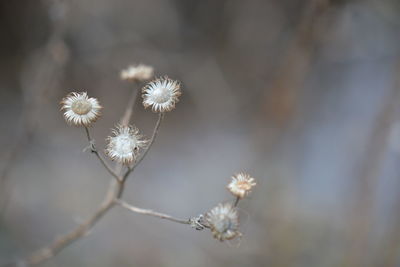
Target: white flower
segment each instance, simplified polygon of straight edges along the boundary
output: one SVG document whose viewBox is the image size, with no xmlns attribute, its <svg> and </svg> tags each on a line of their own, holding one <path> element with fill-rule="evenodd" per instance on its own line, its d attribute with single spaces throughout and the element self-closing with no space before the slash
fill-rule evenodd
<svg viewBox="0 0 400 267">
<path fill-rule="evenodd" d="M 175 104 L 180 100 L 178 98 L 181 94 L 180 87 L 180 83 L 167 77 L 162 77 L 151 82 L 146 85 L 142 90 L 143 94 L 142 96 L 144 100 L 143 104 L 145 108 L 151 106 L 154 112 L 163 112 L 170 111 L 175 108 Z"/>
<path fill-rule="evenodd" d="M 79 92 L 81 93 L 72 92 L 62 99 L 61 103 L 62 105 L 61 110 L 64 110 L 64 117 L 67 122 L 74 125 L 79 126 L 85 126 L 85 127 L 89 126 L 98 119 L 100 115 L 100 111 L 102 108 L 96 98 L 89 98 L 86 92 Z"/>
<path fill-rule="evenodd" d="M 125 126 L 119 125 L 112 131 L 114 135 L 112 138 L 111 136 L 107 138 L 108 143 L 106 149 L 106 153 L 112 160 L 116 160 L 124 164 L 130 165 L 136 158 L 138 152 L 140 148 L 144 148 L 147 142 L 146 140 L 142 140 L 142 135 L 139 135 L 139 131 L 136 127 L 132 126 Z"/>
<path fill-rule="evenodd" d="M 153 67 L 142 64 L 138 64 L 140 65 L 132 65 L 125 69 L 121 71 L 120 76 L 122 80 L 140 81 L 144 81 L 148 80 L 153 77 L 154 73 L 154 71 Z"/>
<path fill-rule="evenodd" d="M 238 230 L 239 225 L 238 218 L 238 213 L 231 203 L 227 203 L 223 204 L 221 203 L 206 213 L 206 221 L 209 225 L 212 233 L 215 238 L 221 241 L 228 240 L 232 239 L 238 236 L 241 236 L 241 234 Z"/>
<path fill-rule="evenodd" d="M 248 194 L 250 193 L 252 188 L 256 185 L 254 178 L 253 178 L 249 175 L 245 173 L 239 173 L 233 176 L 231 181 L 228 185 L 227 188 L 231 193 L 237 197 L 242 198 L 243 198 Z"/>
</svg>

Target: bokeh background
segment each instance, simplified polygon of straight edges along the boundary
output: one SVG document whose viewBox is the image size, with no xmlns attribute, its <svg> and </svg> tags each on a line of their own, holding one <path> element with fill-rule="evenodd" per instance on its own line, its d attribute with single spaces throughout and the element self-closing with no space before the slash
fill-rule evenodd
<svg viewBox="0 0 400 267">
<path fill-rule="evenodd" d="M 119 71 L 132 63 L 144 63 L 154 66 L 156 75 L 168 75 L 183 82 L 183 94 L 176 110 L 168 114 L 153 148 L 128 182 L 124 198 L 134 205 L 160 211 L 184 218 L 205 212 L 220 202 L 232 200 L 225 187 L 233 173 L 246 170 L 259 182 L 251 196 L 240 203 L 242 240 L 222 243 L 213 239 L 209 231 L 196 231 L 186 226 L 132 213 L 117 207 L 104 217 L 85 238 L 75 243 L 42 266 L 390 266 L 400 266 L 400 182 L 399 178 L 400 142 L 400 2 L 396 0 L 211 0 L 199 1 L 177 0 L 46 0 L 42 1 L 0 1 L 0 8 L 0 148 L 0 263 L 22 258 L 72 229 L 96 209 L 111 179 L 93 155 L 82 150 L 87 146 L 84 130 L 66 125 L 59 110 L 59 100 L 71 91 L 87 91 L 104 105 L 103 116 L 92 129 L 99 148 L 104 147 L 106 137 L 123 113 L 130 94 L 140 87 L 119 79 Z M 139 104 L 134 108 L 133 121 L 149 137 L 157 116 Z"/>
</svg>

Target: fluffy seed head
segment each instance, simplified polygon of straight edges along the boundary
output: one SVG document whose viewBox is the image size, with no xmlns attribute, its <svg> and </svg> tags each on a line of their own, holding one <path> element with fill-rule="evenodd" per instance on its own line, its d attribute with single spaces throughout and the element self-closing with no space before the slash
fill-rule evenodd
<svg viewBox="0 0 400 267">
<path fill-rule="evenodd" d="M 106 153 L 112 160 L 116 160 L 124 164 L 128 165 L 132 163 L 136 158 L 138 152 L 140 148 L 144 148 L 147 144 L 147 140 L 142 139 L 143 136 L 139 134 L 139 130 L 133 126 L 126 126 L 118 125 L 112 132 L 114 136 L 107 138 L 108 143 L 106 149 Z"/>
<path fill-rule="evenodd" d="M 100 111 L 102 108 L 96 98 L 89 98 L 86 92 L 79 92 L 81 93 L 72 92 L 62 99 L 61 103 L 62 107 L 61 108 L 64 112 L 64 117 L 67 122 L 74 125 L 79 126 L 90 126 L 94 122 L 100 117 Z"/>
<path fill-rule="evenodd" d="M 238 217 L 238 213 L 235 207 L 230 203 L 221 203 L 206 213 L 206 221 L 209 225 L 212 233 L 215 238 L 221 241 L 228 240 L 232 239 L 238 236 L 241 236 L 241 234 L 238 230 L 239 224 Z"/>
<path fill-rule="evenodd" d="M 249 174 L 243 173 L 239 173 L 231 177 L 232 181 L 228 184 L 227 188 L 231 193 L 237 197 L 242 198 L 243 198 L 248 194 L 250 193 L 252 188 L 256 185 L 254 178 L 252 178 Z"/>
<path fill-rule="evenodd" d="M 170 79 L 167 77 L 163 77 L 155 80 L 147 84 L 142 90 L 143 104 L 145 108 L 151 106 L 153 112 L 165 112 L 173 110 L 175 108 L 175 104 L 180 100 L 178 98 L 181 94 L 180 88 L 180 84 L 178 81 Z"/>
<path fill-rule="evenodd" d="M 140 65 L 132 65 L 121 71 L 120 76 L 121 80 L 135 81 L 139 81 L 139 82 L 148 80 L 153 77 L 154 73 L 154 71 L 153 67 L 142 64 L 138 64 Z"/>
</svg>

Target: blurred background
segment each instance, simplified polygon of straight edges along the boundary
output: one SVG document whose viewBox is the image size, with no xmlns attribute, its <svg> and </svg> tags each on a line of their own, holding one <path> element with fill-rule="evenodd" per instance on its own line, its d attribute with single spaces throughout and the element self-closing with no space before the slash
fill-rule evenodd
<svg viewBox="0 0 400 267">
<path fill-rule="evenodd" d="M 70 91 L 87 91 L 89 95 L 98 98 L 104 108 L 103 116 L 92 129 L 99 148 L 104 148 L 106 138 L 123 113 L 130 94 L 141 86 L 119 80 L 119 72 L 130 64 L 141 63 L 153 66 L 157 76 L 164 75 L 182 81 L 183 93 L 176 110 L 167 114 L 156 142 L 146 158 L 128 181 L 124 197 L 129 203 L 185 218 L 203 213 L 220 202 L 232 199 L 225 187 L 233 173 L 247 170 L 259 183 L 250 197 L 240 202 L 242 240 L 222 243 L 213 239 L 209 231 L 196 231 L 186 226 L 132 213 L 117 207 L 105 216 L 92 230 L 89 236 L 71 245 L 42 266 L 384 266 L 400 266 L 400 52 L 400 2 L 396 0 L 210 0 L 198 1 L 176 0 L 54 0 L 28 1 L 1 1 L 0 6 L 0 122 L 0 264 L 21 258 L 74 228 L 95 210 L 105 193 L 111 178 L 92 154 L 82 151 L 87 145 L 83 129 L 67 126 L 59 109 L 59 101 Z M 133 122 L 149 137 L 158 116 L 139 104 L 134 109 Z"/>
</svg>

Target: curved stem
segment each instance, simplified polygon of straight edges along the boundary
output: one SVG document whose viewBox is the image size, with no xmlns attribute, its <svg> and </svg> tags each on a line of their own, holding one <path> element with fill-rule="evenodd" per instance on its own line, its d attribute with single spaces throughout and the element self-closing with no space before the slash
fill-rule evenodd
<svg viewBox="0 0 400 267">
<path fill-rule="evenodd" d="M 184 220 L 175 218 L 172 216 L 158 212 L 156 212 L 152 210 L 139 208 L 131 205 L 120 199 L 115 200 L 116 205 L 117 204 L 124 208 L 125 208 L 133 212 L 145 215 L 147 215 L 164 219 L 174 222 L 182 224 L 190 224 L 192 223 L 188 220 Z"/>
<path fill-rule="evenodd" d="M 136 167 L 144 158 L 147 154 L 154 142 L 159 130 L 160 126 L 165 114 L 163 113 L 159 113 L 159 116 L 157 122 L 153 131 L 152 136 L 149 143 L 147 147 L 142 153 L 136 161 L 132 167 L 128 168 L 128 170 L 127 170 L 122 178 L 123 183 L 127 178 L 131 172 L 133 172 Z"/>
<path fill-rule="evenodd" d="M 88 141 L 89 141 L 90 145 L 91 152 L 95 154 L 101 163 L 105 168 L 113 177 L 119 181 L 120 180 L 121 180 L 117 173 L 115 173 L 112 169 L 100 155 L 96 148 L 94 138 L 93 140 L 91 136 L 88 127 L 85 127 L 85 129 Z"/>
</svg>

